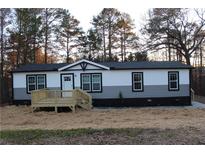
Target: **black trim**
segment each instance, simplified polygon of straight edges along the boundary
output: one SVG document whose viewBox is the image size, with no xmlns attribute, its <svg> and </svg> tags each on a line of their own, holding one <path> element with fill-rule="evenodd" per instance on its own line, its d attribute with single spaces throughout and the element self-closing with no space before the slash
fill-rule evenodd
<svg viewBox="0 0 205 154">
<path fill-rule="evenodd" d="M 144 92 L 144 77 L 143 72 L 132 72 L 132 92 Z M 139 90 L 134 89 L 134 76 L 133 78 L 134 74 L 136 74 L 137 73 L 142 74 L 142 88 L 143 89 Z"/>
<path fill-rule="evenodd" d="M 179 77 L 179 71 L 168 71 L 168 91 L 179 91 L 180 90 Z M 178 78 L 178 88 L 176 89 L 170 89 L 170 85 L 169 82 L 170 84 L 169 79 L 169 74 L 172 73 L 176 73 Z"/>
<path fill-rule="evenodd" d="M 187 106 L 191 105 L 191 97 L 189 96 L 185 96 L 187 97 L 164 97 L 140 98 L 133 98 L 115 99 L 93 99 L 92 104 L 95 107 L 137 107 L 156 106 Z M 12 102 L 16 105 L 29 105 L 31 104 L 31 100 L 15 100 Z"/>
<path fill-rule="evenodd" d="M 31 100 L 27 99 L 25 100 L 13 100 L 12 104 L 13 103 L 15 105 L 31 105 Z"/>
<path fill-rule="evenodd" d="M 57 69 L 54 69 L 50 70 L 35 70 L 21 71 L 15 71 L 15 70 L 11 72 L 14 73 L 22 73 L 35 72 L 37 73 L 42 72 L 57 72 L 59 70 Z"/>
<path fill-rule="evenodd" d="M 149 67 L 145 68 L 121 68 L 111 67 L 104 65 L 102 65 L 111 69 L 109 70 L 133 70 L 137 69 L 139 70 L 154 69 L 174 69 L 172 70 L 181 69 L 195 69 L 191 67 L 182 68 L 178 67 L 171 67 L 165 68 L 159 67 L 153 68 Z M 53 69 L 51 70 L 36 70 L 20 71 L 12 71 L 12 73 L 21 73 L 25 72 L 23 73 L 34 72 L 38 72 L 36 73 L 41 72 L 56 72 L 59 70 L 57 69 Z M 72 70 L 61 70 L 64 71 L 70 71 L 77 70 L 75 71 L 80 70 L 82 69 L 74 69 Z M 100 66 L 93 65 L 95 66 L 105 70 L 107 70 L 107 69 L 99 67 Z M 98 69 L 86 69 L 89 70 L 100 70 Z M 77 64 L 73 66 L 79 65 Z M 65 69 L 71 68 L 69 67 Z M 93 64 L 88 63 L 91 65 Z"/>
<path fill-rule="evenodd" d="M 146 69 L 144 70 L 149 69 L 175 69 L 173 70 L 180 69 L 194 69 L 191 67 L 184 68 L 176 67 L 170 67 L 166 68 L 158 67 L 154 68 L 150 67 L 144 68 L 122 68 L 110 67 L 110 70 L 132 70 L 139 69 L 137 70 L 142 70 Z M 108 66 L 107 65 L 107 67 L 108 67 Z"/>
<path fill-rule="evenodd" d="M 91 75 L 90 76 L 91 84 L 91 90 L 90 91 L 86 91 L 86 92 L 91 93 L 102 93 L 103 90 L 102 89 L 103 85 L 102 87 L 102 73 L 80 73 L 80 87 L 82 90 L 82 75 L 87 74 Z M 92 88 L 92 76 L 93 74 L 97 74 L 101 75 L 101 90 L 99 91 L 93 91 Z"/>
<path fill-rule="evenodd" d="M 45 77 L 45 88 L 47 88 L 47 75 L 45 74 L 26 74 L 26 89 L 27 94 L 31 94 L 31 92 L 28 92 L 28 78 L 27 77 L 30 76 L 35 76 L 36 78 L 36 91 L 37 89 L 37 76 L 40 75 L 44 75 Z"/>
<path fill-rule="evenodd" d="M 64 70 L 66 71 L 62 70 L 62 72 L 69 72 L 73 71 L 71 72 L 76 71 L 82 71 L 82 69 L 72 69 L 68 70 Z M 100 71 L 100 69 L 87 69 L 83 71 L 88 71 L 93 70 Z"/>
<path fill-rule="evenodd" d="M 72 75 L 73 83 L 73 89 L 75 89 L 74 75 L 74 73 L 61 73 L 60 75 L 60 79 L 61 91 L 62 89 L 62 76 L 65 75 Z"/>
<path fill-rule="evenodd" d="M 83 71 L 85 71 L 87 66 L 87 63 L 86 62 L 82 62 L 81 64 L 80 62 L 80 65 Z"/>
<path fill-rule="evenodd" d="M 151 106 L 184 106 L 191 105 L 191 97 L 189 96 L 185 96 L 187 97 L 161 97 L 143 98 L 133 98 L 115 99 L 93 99 L 93 103 L 92 103 L 94 107 L 134 107 Z"/>
</svg>

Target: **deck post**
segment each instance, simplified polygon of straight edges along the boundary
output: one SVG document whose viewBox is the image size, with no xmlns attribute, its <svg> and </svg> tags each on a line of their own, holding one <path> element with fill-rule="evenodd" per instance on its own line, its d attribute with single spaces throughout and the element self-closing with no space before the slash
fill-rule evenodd
<svg viewBox="0 0 205 154">
<path fill-rule="evenodd" d="M 55 106 L 55 107 L 55 111 L 57 114 L 58 110 L 57 106 Z"/>
</svg>

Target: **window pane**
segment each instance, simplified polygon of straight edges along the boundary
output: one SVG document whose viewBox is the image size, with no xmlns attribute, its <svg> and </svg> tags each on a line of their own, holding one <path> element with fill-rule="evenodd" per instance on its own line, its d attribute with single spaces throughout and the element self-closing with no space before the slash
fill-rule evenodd
<svg viewBox="0 0 205 154">
<path fill-rule="evenodd" d="M 169 80 L 177 80 L 177 74 L 175 73 L 173 73 L 169 75 Z"/>
<path fill-rule="evenodd" d="M 29 76 L 28 78 L 28 82 L 32 84 L 33 83 L 35 83 L 35 76 Z"/>
<path fill-rule="evenodd" d="M 86 82 L 90 82 L 90 75 L 83 75 L 82 78 L 83 83 Z"/>
<path fill-rule="evenodd" d="M 70 76 L 68 77 L 64 77 L 64 81 L 71 81 L 71 77 Z"/>
<path fill-rule="evenodd" d="M 38 89 L 42 89 L 46 87 L 42 84 L 43 85 L 38 85 Z"/>
<path fill-rule="evenodd" d="M 40 75 L 42 76 L 37 76 L 38 80 L 38 84 L 44 84 L 45 82 L 45 76 L 44 76 Z"/>
<path fill-rule="evenodd" d="M 142 84 L 139 82 L 135 82 L 134 85 L 134 89 L 139 90 L 143 89 L 142 88 Z"/>
<path fill-rule="evenodd" d="M 100 91 L 101 90 L 100 83 L 93 83 L 93 88 L 92 86 L 93 90 L 98 91 L 96 90 Z"/>
<path fill-rule="evenodd" d="M 94 83 L 98 82 L 97 83 L 101 82 L 101 76 L 98 74 L 93 74 L 92 77 L 92 82 L 96 82 Z"/>
<path fill-rule="evenodd" d="M 137 73 L 135 74 L 134 75 L 134 81 L 141 81 L 142 79 L 142 74 L 141 73 Z"/>
<path fill-rule="evenodd" d="M 36 90 L 35 89 L 35 85 L 29 85 L 28 87 L 28 91 Z"/>
<path fill-rule="evenodd" d="M 170 82 L 170 88 L 172 89 L 176 89 L 177 87 L 177 82 Z"/>
<path fill-rule="evenodd" d="M 83 90 L 90 90 L 90 84 L 88 83 L 83 83 L 83 88 L 82 86 Z"/>
</svg>

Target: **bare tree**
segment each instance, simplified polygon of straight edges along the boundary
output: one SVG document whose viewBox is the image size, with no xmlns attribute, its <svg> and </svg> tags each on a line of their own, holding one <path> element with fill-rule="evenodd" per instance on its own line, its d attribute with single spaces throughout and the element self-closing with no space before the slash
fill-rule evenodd
<svg viewBox="0 0 205 154">
<path fill-rule="evenodd" d="M 145 34 L 149 35 L 149 39 L 147 42 L 148 46 L 147 47 L 152 50 L 158 50 L 167 48 L 167 46 L 172 49 L 177 50 L 178 54 L 182 55 L 185 59 L 186 63 L 190 65 L 190 60 L 191 56 L 200 46 L 204 39 L 204 35 L 199 38 L 199 36 L 204 29 L 205 23 L 204 16 L 203 18 L 204 13 L 203 11 L 195 10 L 196 16 L 199 18 L 192 22 L 189 18 L 189 9 L 160 9 L 160 13 L 158 16 L 156 13 L 157 9 L 154 9 L 150 11 L 150 15 L 148 21 L 148 22 L 142 30 Z M 169 38 L 168 40 L 166 39 Z"/>
</svg>

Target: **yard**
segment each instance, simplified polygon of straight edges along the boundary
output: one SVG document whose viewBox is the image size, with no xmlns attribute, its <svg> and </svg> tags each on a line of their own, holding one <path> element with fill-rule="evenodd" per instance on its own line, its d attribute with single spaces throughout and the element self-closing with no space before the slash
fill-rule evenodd
<svg viewBox="0 0 205 154">
<path fill-rule="evenodd" d="M 96 109 L 89 111 L 77 110 L 76 113 L 64 112 L 59 113 L 42 111 L 32 113 L 31 107 L 23 106 L 6 106 L 4 107 L 0 107 L 1 119 L 0 125 L 1 127 L 1 131 L 0 144 L 205 144 L 205 109 L 179 108 L 181 107 L 171 108 L 164 108 L 160 107 L 154 108 L 134 108 L 112 109 Z"/>
</svg>

